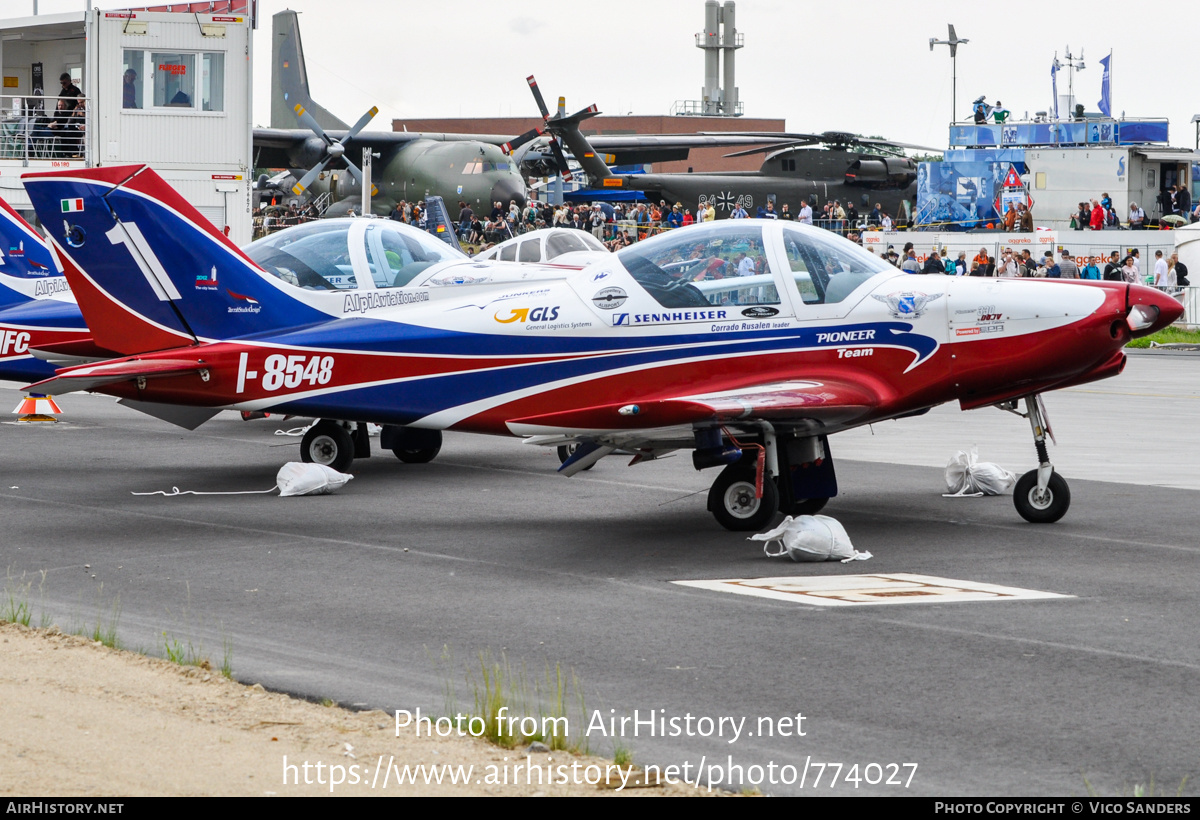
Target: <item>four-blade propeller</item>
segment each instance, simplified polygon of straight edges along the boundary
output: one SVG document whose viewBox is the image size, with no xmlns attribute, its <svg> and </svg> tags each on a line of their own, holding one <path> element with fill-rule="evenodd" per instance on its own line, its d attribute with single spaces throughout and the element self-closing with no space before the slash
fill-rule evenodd
<svg viewBox="0 0 1200 820">
<path fill-rule="evenodd" d="M 371 120 L 378 112 L 378 108 L 374 107 L 364 114 L 341 140 L 334 141 L 322 128 L 313 116 L 306 111 L 301 105 L 297 104 L 294 109 L 301 121 L 325 143 L 325 155 L 318 164 L 309 170 L 291 190 L 296 194 L 302 194 L 332 160 L 341 159 L 350 173 L 360 185 L 364 184 L 363 175 L 359 169 L 345 154 L 345 147 Z M 377 194 L 377 188 L 372 184 L 372 195 Z"/>
</svg>

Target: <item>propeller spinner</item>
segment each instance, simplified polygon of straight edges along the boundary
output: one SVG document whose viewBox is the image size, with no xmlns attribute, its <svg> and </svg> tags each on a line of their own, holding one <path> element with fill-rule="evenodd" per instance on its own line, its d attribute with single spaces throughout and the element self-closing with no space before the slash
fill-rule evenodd
<svg viewBox="0 0 1200 820">
<path fill-rule="evenodd" d="M 347 170 L 357 181 L 360 185 L 364 184 L 363 175 L 357 166 L 345 156 L 345 147 L 371 120 L 378 112 L 378 107 L 373 107 L 361 117 L 341 140 L 335 141 L 325 132 L 313 116 L 306 111 L 301 105 L 297 104 L 293 109 L 301 121 L 325 143 L 325 155 L 318 164 L 309 170 L 291 190 L 296 194 L 302 194 L 331 161 L 341 159 Z M 372 184 L 372 195 L 377 194 L 377 188 Z"/>
</svg>

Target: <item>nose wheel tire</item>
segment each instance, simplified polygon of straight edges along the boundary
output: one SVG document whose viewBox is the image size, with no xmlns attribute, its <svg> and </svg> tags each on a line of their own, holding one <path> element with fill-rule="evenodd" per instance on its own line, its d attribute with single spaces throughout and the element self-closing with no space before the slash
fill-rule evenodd
<svg viewBox="0 0 1200 820">
<path fill-rule="evenodd" d="M 301 457 L 303 462 L 321 464 L 341 472 L 346 472 L 354 459 L 355 447 L 349 431 L 339 423 L 327 420 L 323 420 L 312 426 L 304 436 L 301 443 Z"/>
<path fill-rule="evenodd" d="M 1018 512 L 1023 518 L 1032 523 L 1052 523 L 1062 519 L 1070 505 L 1070 492 L 1067 482 L 1057 473 L 1051 474 L 1046 490 L 1042 494 L 1037 491 L 1037 469 L 1028 472 L 1019 479 L 1014 490 L 1014 503 Z"/>
<path fill-rule="evenodd" d="M 779 508 L 779 494 L 774 480 L 764 475 L 762 498 L 755 498 L 755 469 L 736 464 L 726 467 L 719 475 L 709 490 L 708 505 L 716 520 L 726 529 L 734 531 L 755 531 L 763 529 L 774 519 Z"/>
</svg>

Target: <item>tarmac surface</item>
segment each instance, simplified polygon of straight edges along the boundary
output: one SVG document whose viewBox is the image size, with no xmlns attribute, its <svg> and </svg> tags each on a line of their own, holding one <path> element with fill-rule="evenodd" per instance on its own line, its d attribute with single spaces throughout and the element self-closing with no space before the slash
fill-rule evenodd
<svg viewBox="0 0 1200 820">
<path fill-rule="evenodd" d="M 685 776 L 775 794 L 1118 796 L 1152 780 L 1163 793 L 1195 793 L 1200 780 L 1199 540 L 1195 523 L 1200 487 L 1200 358 L 1153 354 L 1132 356 L 1123 376 L 1045 397 L 1060 444 L 1050 455 L 1071 486 L 1072 508 L 1058 525 L 1026 525 L 1007 497 L 945 499 L 942 469 L 954 451 L 979 444 L 980 456 L 1020 474 L 1036 465 L 1027 421 L 993 409 L 961 413 L 956 406 L 836 437 L 832 443 L 842 494 L 823 511 L 843 523 L 857 549 L 874 553 L 866 562 L 805 564 L 764 557 L 759 545 L 720 528 L 704 508 L 714 471 L 694 472 L 687 454 L 627 470 L 615 457 L 570 480 L 557 475 L 554 452 L 515 441 L 450 433 L 433 464 L 406 466 L 385 451 L 353 465 L 354 480 L 336 496 L 280 499 L 272 495 L 134 496 L 134 491 L 265 491 L 283 462 L 298 459 L 298 440 L 273 434 L 304 422 L 245 421 L 226 413 L 190 434 L 91 394 L 59 397 L 64 421 L 54 426 L 0 424 L 1 562 L 12 590 L 32 581 L 31 604 L 65 629 L 86 629 L 115 617 L 123 645 L 161 654 L 165 640 L 188 642 L 219 665 L 227 646 L 238 680 L 344 704 L 445 714 L 473 709 L 482 658 L 504 662 L 528 694 L 557 666 L 578 679 L 567 695 L 571 729 L 600 754 L 629 749 L 638 763 L 689 765 Z M 859 575 L 909 573 L 1063 594 L 1063 598 L 828 608 L 677 586 L 675 580 Z M 594 720 L 635 716 L 677 724 L 677 737 L 628 725 L 620 738 L 602 736 Z M 3 388 L 0 403 L 15 407 L 21 394 Z M 514 715 L 534 711 L 515 700 Z"/>
</svg>

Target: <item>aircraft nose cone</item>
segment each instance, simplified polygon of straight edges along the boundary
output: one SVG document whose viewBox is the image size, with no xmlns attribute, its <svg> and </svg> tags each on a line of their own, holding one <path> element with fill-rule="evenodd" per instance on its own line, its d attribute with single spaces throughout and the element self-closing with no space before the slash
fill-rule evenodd
<svg viewBox="0 0 1200 820">
<path fill-rule="evenodd" d="M 515 200 L 519 207 L 524 208 L 526 201 L 524 187 L 517 179 L 503 179 L 494 185 L 491 192 L 491 202 L 501 202 L 506 209 L 510 201 Z"/>
<path fill-rule="evenodd" d="M 1177 299 L 1158 289 L 1141 285 L 1131 285 L 1128 300 L 1130 309 L 1127 320 L 1134 337 L 1146 336 L 1170 325 L 1179 319 L 1184 314 L 1184 307 Z"/>
</svg>

